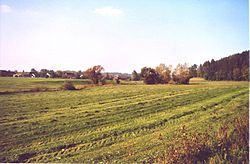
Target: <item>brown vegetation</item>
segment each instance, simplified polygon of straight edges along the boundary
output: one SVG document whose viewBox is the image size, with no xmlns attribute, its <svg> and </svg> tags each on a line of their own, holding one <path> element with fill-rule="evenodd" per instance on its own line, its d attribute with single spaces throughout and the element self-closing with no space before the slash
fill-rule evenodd
<svg viewBox="0 0 250 164">
<path fill-rule="evenodd" d="M 64 83 L 62 88 L 65 90 L 75 90 L 76 89 L 72 82 L 70 81 L 65 81 L 65 83 Z"/>
<path fill-rule="evenodd" d="M 170 144 L 165 144 L 166 149 L 166 153 L 164 155 L 148 161 L 146 162 L 153 163 L 195 163 L 200 162 L 219 163 L 223 162 L 234 163 L 249 163 L 249 133 L 248 135 L 249 127 L 248 116 L 243 117 L 236 117 L 231 124 L 227 124 L 221 126 L 217 132 L 212 134 L 207 131 L 200 133 L 189 133 L 187 129 L 183 126 L 179 133 L 178 131 Z M 232 124 L 233 128 L 229 128 Z M 159 138 L 162 139 L 162 137 Z"/>
</svg>

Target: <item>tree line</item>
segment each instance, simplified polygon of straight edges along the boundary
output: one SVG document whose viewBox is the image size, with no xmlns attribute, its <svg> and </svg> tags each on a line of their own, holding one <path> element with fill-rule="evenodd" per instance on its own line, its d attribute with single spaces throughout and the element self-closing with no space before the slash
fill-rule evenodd
<svg viewBox="0 0 250 164">
<path fill-rule="evenodd" d="M 187 64 L 178 64 L 176 68 L 172 70 L 172 66 L 168 66 L 161 64 L 154 69 L 149 67 L 143 67 L 140 73 L 138 73 L 134 70 L 131 75 L 132 80 L 143 80 L 147 84 L 160 84 L 169 83 L 188 84 L 190 78 L 197 77 L 201 77 L 207 80 L 225 80 L 244 81 L 242 80 L 249 81 L 249 51 L 244 51 L 244 52 L 232 55 L 221 59 L 216 61 L 213 58 L 211 61 L 207 61 L 199 65 L 195 64 L 189 67 Z"/>
<path fill-rule="evenodd" d="M 44 69 L 38 71 L 32 68 L 30 72 L 22 72 L 12 71 L 0 70 L 0 76 L 26 77 L 32 77 L 55 78 L 67 78 L 86 79 L 90 79 L 95 84 L 105 84 L 105 80 L 112 80 L 119 85 L 121 79 L 126 80 L 131 80 L 136 81 L 143 80 L 145 84 L 165 84 L 169 83 L 182 84 L 188 84 L 191 77 L 201 77 L 207 80 L 249 80 L 249 51 L 244 51 L 244 52 L 232 55 L 221 59 L 216 61 L 213 58 L 211 61 L 207 61 L 202 64 L 198 65 L 195 64 L 189 67 L 187 64 L 179 64 L 174 68 L 170 65 L 161 64 L 155 68 L 147 67 L 143 67 L 139 73 L 134 70 L 131 75 L 131 77 L 126 76 L 121 78 L 121 75 L 117 74 L 101 73 L 105 70 L 101 65 L 97 65 L 93 67 L 89 68 L 85 71 L 56 71 Z"/>
<path fill-rule="evenodd" d="M 160 64 L 160 65 L 155 68 L 156 69 L 149 67 L 144 67 L 142 68 L 140 73 L 137 73 L 135 70 L 132 72 L 131 79 L 135 81 L 142 80 L 147 84 L 165 84 L 169 83 L 184 84 L 188 84 L 191 77 L 189 73 L 189 68 L 187 64 L 178 64 L 174 70 L 171 65 L 169 66 L 164 65 L 166 64 Z"/>
<path fill-rule="evenodd" d="M 248 81 L 249 79 L 249 50 L 241 53 L 235 54 L 221 59 L 216 61 L 213 58 L 211 61 L 207 61 L 200 65 L 197 69 L 197 76 L 200 77 L 204 78 L 207 80 L 231 80 L 240 81 L 244 80 Z"/>
</svg>

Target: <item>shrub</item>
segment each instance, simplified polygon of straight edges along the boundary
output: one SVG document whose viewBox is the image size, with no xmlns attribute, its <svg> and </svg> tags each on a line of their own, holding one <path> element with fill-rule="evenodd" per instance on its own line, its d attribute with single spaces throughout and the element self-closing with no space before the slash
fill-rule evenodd
<svg viewBox="0 0 250 164">
<path fill-rule="evenodd" d="M 70 81 L 65 81 L 63 85 L 63 89 L 66 90 L 75 90 L 76 89 L 72 82 Z"/>
</svg>

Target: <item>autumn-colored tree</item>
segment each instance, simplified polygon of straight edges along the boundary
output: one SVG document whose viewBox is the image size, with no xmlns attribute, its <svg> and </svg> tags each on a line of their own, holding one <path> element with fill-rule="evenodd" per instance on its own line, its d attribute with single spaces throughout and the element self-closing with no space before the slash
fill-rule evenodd
<svg viewBox="0 0 250 164">
<path fill-rule="evenodd" d="M 86 70 L 85 73 L 84 73 L 87 78 L 91 79 L 94 84 L 98 84 L 102 82 L 103 81 L 103 77 L 101 73 L 102 70 L 103 72 L 104 68 L 102 66 L 98 65 L 96 66 L 95 66 Z"/>
<path fill-rule="evenodd" d="M 171 79 L 171 68 L 172 66 L 167 67 L 165 64 L 160 64 L 160 65 L 156 67 L 155 71 L 159 74 L 159 83 L 168 83 Z"/>
<path fill-rule="evenodd" d="M 172 74 L 173 80 L 175 82 L 179 84 L 188 84 L 189 82 L 190 76 L 188 66 L 187 64 L 178 64 Z"/>
</svg>

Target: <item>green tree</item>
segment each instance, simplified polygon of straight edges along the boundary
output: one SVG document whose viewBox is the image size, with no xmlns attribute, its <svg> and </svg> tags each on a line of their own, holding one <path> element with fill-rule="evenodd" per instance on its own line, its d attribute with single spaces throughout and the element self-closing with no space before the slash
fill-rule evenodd
<svg viewBox="0 0 250 164">
<path fill-rule="evenodd" d="M 204 74 L 203 67 L 201 63 L 197 69 L 197 77 L 202 77 L 203 79 Z"/>
<path fill-rule="evenodd" d="M 63 71 L 58 70 L 55 72 L 55 76 L 58 78 L 62 78 L 63 76 Z"/>
<path fill-rule="evenodd" d="M 197 77 L 197 65 L 195 64 L 190 67 L 189 68 L 190 77 L 192 78 L 193 77 Z"/>
<path fill-rule="evenodd" d="M 30 72 L 31 73 L 37 74 L 37 72 L 33 67 Z"/>
<path fill-rule="evenodd" d="M 201 66 L 200 66 L 197 71 L 198 73 L 198 77 L 202 75 L 205 79 L 210 80 L 247 80 L 249 79 L 248 75 L 249 61 L 249 51 L 244 51 L 244 52 L 232 55 L 221 59 L 216 61 L 212 59 L 211 62 L 207 61 Z"/>
<path fill-rule="evenodd" d="M 40 77 L 46 77 L 46 76 L 49 71 L 50 70 L 45 69 L 41 69 L 40 72 Z"/>
<path fill-rule="evenodd" d="M 140 80 L 140 76 L 135 70 L 132 72 L 131 79 L 131 80 L 135 81 L 139 81 Z"/>
<path fill-rule="evenodd" d="M 145 67 L 141 69 L 141 77 L 142 77 L 145 84 L 155 84 L 159 83 L 160 79 L 159 81 L 159 74 L 155 71 L 156 70 L 149 67 Z"/>
</svg>

